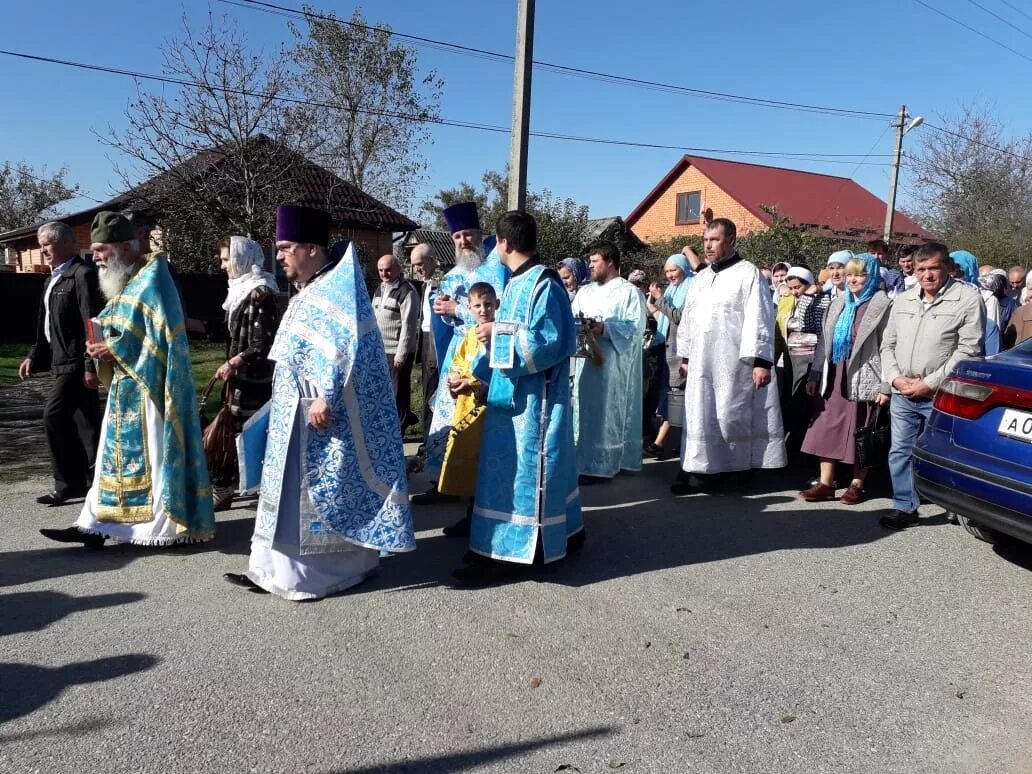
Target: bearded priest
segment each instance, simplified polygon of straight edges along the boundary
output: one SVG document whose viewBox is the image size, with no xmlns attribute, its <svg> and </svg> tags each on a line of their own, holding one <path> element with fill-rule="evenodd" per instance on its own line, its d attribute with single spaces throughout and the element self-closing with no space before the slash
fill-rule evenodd
<svg viewBox="0 0 1032 774">
<path fill-rule="evenodd" d="M 98 317 L 101 336 L 86 349 L 110 375 L 94 480 L 76 524 L 68 529 L 41 529 L 42 535 L 58 542 L 79 543 L 93 549 L 101 548 L 107 540 L 150 546 L 210 540 L 216 532 L 211 490 L 202 443 L 192 366 L 181 303 L 163 254 L 143 255 L 130 221 L 120 213 L 103 211 L 96 216 L 91 231 L 93 257 L 99 269 L 99 285 L 108 302 Z"/>
</svg>

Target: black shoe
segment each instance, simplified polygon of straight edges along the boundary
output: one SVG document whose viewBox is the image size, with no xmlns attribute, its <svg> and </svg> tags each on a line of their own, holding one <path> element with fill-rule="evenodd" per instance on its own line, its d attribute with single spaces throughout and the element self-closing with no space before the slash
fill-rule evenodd
<svg viewBox="0 0 1032 774">
<path fill-rule="evenodd" d="M 471 527 L 471 517 L 467 516 L 452 524 L 443 528 L 443 534 L 448 537 L 466 537 L 470 535 Z"/>
<path fill-rule="evenodd" d="M 94 550 L 102 549 L 105 541 L 105 536 L 84 532 L 77 527 L 73 526 L 68 528 L 62 529 L 45 528 L 40 529 L 40 533 L 48 539 L 63 543 L 82 543 L 87 549 Z"/>
<path fill-rule="evenodd" d="M 919 519 L 917 511 L 910 513 L 897 510 L 882 516 L 879 520 L 879 524 L 886 529 L 897 530 L 902 530 L 908 527 L 919 525 Z"/>
<path fill-rule="evenodd" d="M 567 557 L 579 551 L 583 548 L 586 541 L 586 532 L 583 528 L 573 535 L 567 538 Z"/>
<path fill-rule="evenodd" d="M 237 573 L 224 573 L 223 578 L 229 583 L 246 588 L 254 593 L 268 594 L 268 592 L 257 584 L 249 577 L 245 574 Z"/>
<path fill-rule="evenodd" d="M 482 563 L 478 561 L 469 564 L 456 570 L 451 574 L 459 586 L 467 588 L 481 588 L 522 579 L 529 577 L 532 572 L 532 565 L 523 565 L 504 562 L 492 561 Z"/>
<path fill-rule="evenodd" d="M 689 481 L 676 481 L 669 487 L 672 494 L 680 496 L 697 494 L 702 493 L 702 490 Z"/>
<path fill-rule="evenodd" d="M 444 494 L 439 492 L 435 485 L 427 491 L 417 494 L 411 496 L 410 500 L 413 505 L 430 505 L 459 502 L 460 497 L 453 495 Z"/>
<path fill-rule="evenodd" d="M 584 474 L 578 476 L 578 486 L 590 486 L 609 482 L 611 479 L 609 478 Z"/>
<path fill-rule="evenodd" d="M 663 448 L 654 443 L 649 443 L 643 447 L 643 457 L 648 458 L 659 458 L 659 456 L 665 453 Z"/>
<path fill-rule="evenodd" d="M 66 504 L 69 500 L 85 497 L 86 492 L 69 492 L 62 494 L 53 491 L 35 498 L 37 503 L 46 505 L 50 507 L 60 506 Z"/>
</svg>

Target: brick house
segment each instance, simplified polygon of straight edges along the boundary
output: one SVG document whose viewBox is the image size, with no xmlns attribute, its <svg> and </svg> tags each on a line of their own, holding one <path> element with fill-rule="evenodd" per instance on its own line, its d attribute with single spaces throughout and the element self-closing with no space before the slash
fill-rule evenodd
<svg viewBox="0 0 1032 774">
<path fill-rule="evenodd" d="M 292 171 L 297 194 L 290 202 L 327 210 L 331 213 L 333 240 L 345 238 L 357 243 L 365 263 L 375 263 L 376 257 L 393 252 L 393 234 L 419 228 L 415 222 L 324 168 L 298 156 Z M 49 273 L 49 266 L 42 260 L 35 233 L 43 221 L 0 234 L 0 270 Z M 90 228 L 95 215 L 100 211 L 133 209 L 136 198 L 133 192 L 148 185 L 153 179 L 132 190 L 90 208 L 57 218 L 70 226 L 74 231 L 80 255 L 86 258 L 90 253 Z M 207 164 L 218 163 L 218 154 L 212 151 L 203 151 L 183 164 L 203 170 Z M 143 207 L 160 225 L 152 235 L 152 249 L 160 249 L 160 226 L 162 213 Z M 273 144 L 268 138 L 260 138 L 255 142 Z M 275 212 L 269 211 L 270 223 Z"/>
<path fill-rule="evenodd" d="M 680 236 L 701 235 L 706 220 L 724 216 L 735 222 L 741 234 L 765 230 L 774 219 L 764 208 L 773 208 L 794 227 L 830 237 L 844 237 L 860 241 L 882 236 L 887 204 L 849 178 L 775 167 L 685 155 L 625 219 L 627 226 L 646 242 L 660 241 Z M 932 235 L 904 214 L 895 211 L 893 241 L 898 243 L 927 241 Z"/>
</svg>

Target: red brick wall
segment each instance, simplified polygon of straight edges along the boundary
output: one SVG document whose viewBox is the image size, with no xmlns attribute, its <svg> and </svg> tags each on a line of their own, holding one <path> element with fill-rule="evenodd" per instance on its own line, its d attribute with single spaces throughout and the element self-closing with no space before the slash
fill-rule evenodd
<svg viewBox="0 0 1032 774">
<path fill-rule="evenodd" d="M 724 217 L 731 219 L 735 223 L 740 234 L 763 230 L 768 226 L 760 220 L 694 167 L 690 165 L 683 171 L 636 221 L 628 224 L 643 241 L 652 242 L 687 235 L 701 235 L 703 231 L 703 222 L 680 225 L 676 223 L 677 194 L 701 191 L 701 212 L 711 208 L 714 218 Z"/>
</svg>

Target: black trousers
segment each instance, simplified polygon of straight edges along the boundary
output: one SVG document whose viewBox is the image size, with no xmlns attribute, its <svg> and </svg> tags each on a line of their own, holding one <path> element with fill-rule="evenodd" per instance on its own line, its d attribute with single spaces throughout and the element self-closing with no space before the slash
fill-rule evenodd
<svg viewBox="0 0 1032 774">
<path fill-rule="evenodd" d="M 396 375 L 396 405 L 398 412 L 399 420 L 402 424 L 403 431 L 405 421 L 411 409 L 411 375 L 415 357 L 415 353 L 409 353 L 405 358 Z M 388 355 L 389 363 L 394 362 L 394 355 Z"/>
<path fill-rule="evenodd" d="M 433 420 L 433 398 L 439 383 L 439 370 L 435 352 L 432 347 L 424 346 L 422 354 L 422 363 L 421 382 L 424 402 L 422 416 L 424 432 L 424 443 L 429 434 L 431 424 Z"/>
<path fill-rule="evenodd" d="M 101 420 L 101 407 L 97 390 L 86 388 L 83 382 L 84 373 L 81 369 L 72 373 L 56 375 L 54 385 L 45 404 L 43 420 L 47 442 L 51 458 L 55 492 L 59 495 L 73 494 L 85 492 L 92 483 L 92 473 L 98 449 Z"/>
</svg>

